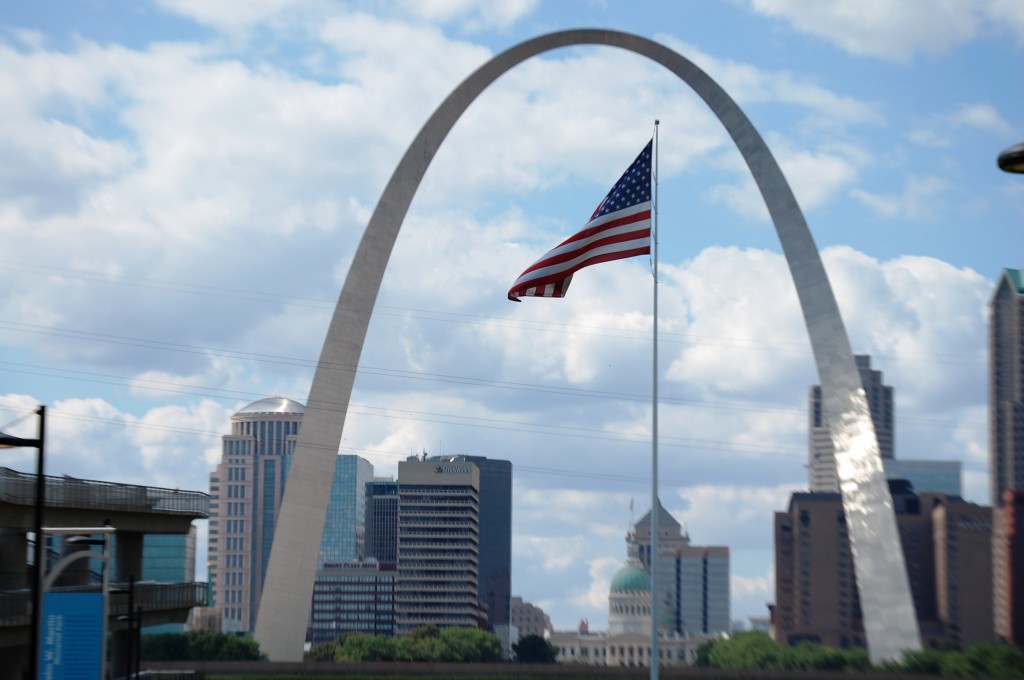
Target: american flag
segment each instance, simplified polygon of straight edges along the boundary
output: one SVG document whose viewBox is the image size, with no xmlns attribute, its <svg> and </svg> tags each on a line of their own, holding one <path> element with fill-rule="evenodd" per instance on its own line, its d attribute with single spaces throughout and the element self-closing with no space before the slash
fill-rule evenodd
<svg viewBox="0 0 1024 680">
<path fill-rule="evenodd" d="M 652 139 L 598 206 L 590 220 L 582 230 L 549 251 L 522 273 L 508 292 L 508 299 L 518 302 L 521 296 L 549 297 L 564 297 L 575 272 L 586 266 L 650 253 L 651 219 L 651 193 Z"/>
</svg>

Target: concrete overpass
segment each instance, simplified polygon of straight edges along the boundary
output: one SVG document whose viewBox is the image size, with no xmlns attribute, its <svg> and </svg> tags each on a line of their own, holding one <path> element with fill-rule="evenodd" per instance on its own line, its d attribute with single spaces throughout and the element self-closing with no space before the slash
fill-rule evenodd
<svg viewBox="0 0 1024 680">
<path fill-rule="evenodd" d="M 111 634 L 109 667 L 115 678 L 125 666 L 130 640 L 127 619 L 133 607 L 142 611 L 142 626 L 184 622 L 193 607 L 207 605 L 206 584 L 189 581 L 166 583 L 143 581 L 143 539 L 146 534 L 188 534 L 194 520 L 209 517 L 209 497 L 205 493 L 64 477 L 46 476 L 44 527 L 98 527 L 107 524 L 116 528 L 108 627 Z M 28 564 L 30 540 L 28 534 L 33 531 L 36 476 L 0 467 L 0 667 L 12 671 L 16 678 L 30 640 L 32 565 Z M 88 559 L 75 561 L 56 581 L 53 590 L 99 590 L 98 576 L 90 571 Z M 47 554 L 48 565 L 74 550 L 88 550 L 89 546 L 64 543 L 61 554 Z"/>
</svg>

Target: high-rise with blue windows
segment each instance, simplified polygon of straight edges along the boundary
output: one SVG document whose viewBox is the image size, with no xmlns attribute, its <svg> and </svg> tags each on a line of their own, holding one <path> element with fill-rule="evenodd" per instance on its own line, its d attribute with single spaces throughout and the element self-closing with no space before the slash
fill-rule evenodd
<svg viewBox="0 0 1024 680">
<path fill-rule="evenodd" d="M 305 407 L 296 401 L 279 396 L 253 402 L 231 417 L 231 434 L 223 436 L 222 460 L 210 477 L 209 570 L 215 606 L 220 610 L 222 629 L 229 632 L 250 632 L 254 626 L 274 533 L 277 514 L 287 481 L 289 469 Z M 372 464 L 356 456 L 339 456 L 320 549 L 320 563 L 355 560 L 360 552 L 363 530 L 365 482 L 372 478 Z"/>
</svg>

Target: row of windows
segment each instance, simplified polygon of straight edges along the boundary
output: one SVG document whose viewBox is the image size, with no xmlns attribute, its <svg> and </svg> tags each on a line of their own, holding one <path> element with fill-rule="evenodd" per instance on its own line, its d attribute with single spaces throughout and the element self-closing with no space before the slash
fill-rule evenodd
<svg viewBox="0 0 1024 680">
<path fill-rule="evenodd" d="M 228 467 L 228 481 L 246 481 L 247 468 L 245 467 Z"/>
<path fill-rule="evenodd" d="M 224 585 L 229 586 L 239 586 L 244 584 L 243 573 L 239 572 L 229 571 L 224 574 Z"/>
<path fill-rule="evenodd" d="M 228 493 L 227 498 L 246 498 L 246 486 L 238 484 L 230 484 L 227 489 Z"/>
<path fill-rule="evenodd" d="M 379 593 L 355 594 L 348 591 L 344 591 L 339 593 L 324 593 L 319 591 L 314 593 L 313 598 L 314 602 L 328 602 L 332 601 L 355 602 L 374 602 L 378 601 L 383 602 L 390 601 L 393 597 L 393 592 Z"/>
<path fill-rule="evenodd" d="M 231 516 L 242 516 L 246 515 L 246 503 L 242 502 L 228 502 L 226 515 Z"/>
<path fill-rule="evenodd" d="M 229 604 L 239 604 L 244 602 L 243 595 L 243 591 L 235 589 L 228 589 L 223 592 L 224 603 Z"/>
<path fill-rule="evenodd" d="M 225 618 L 237 621 L 241 621 L 243 617 L 243 609 L 239 607 L 228 607 L 223 609 Z"/>
<path fill-rule="evenodd" d="M 246 533 L 246 520 L 230 519 L 225 521 L 225 533 Z"/>
</svg>

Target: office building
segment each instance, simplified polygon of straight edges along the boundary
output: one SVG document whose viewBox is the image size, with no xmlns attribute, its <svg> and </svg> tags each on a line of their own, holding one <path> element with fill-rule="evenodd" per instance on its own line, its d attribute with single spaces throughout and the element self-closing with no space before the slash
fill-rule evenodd
<svg viewBox="0 0 1024 680">
<path fill-rule="evenodd" d="M 435 462 L 413 458 L 399 463 L 398 476 L 399 491 L 397 556 L 398 560 L 398 578 L 395 597 L 397 634 L 406 635 L 421 625 L 480 627 L 484 620 L 479 599 L 480 509 L 480 472 L 475 464 L 467 462 Z"/>
<path fill-rule="evenodd" d="M 279 396 L 253 402 L 231 417 L 231 433 L 222 437 L 222 459 L 210 477 L 211 512 L 208 556 L 213 597 L 222 617 L 221 629 L 227 632 L 245 633 L 253 630 L 274 534 L 277 512 L 283 495 L 304 409 L 299 402 Z M 362 533 L 365 482 L 372 478 L 372 467 L 368 461 L 354 456 L 339 456 L 335 467 L 333 484 L 319 554 L 320 563 L 354 560 L 358 557 Z"/>
<path fill-rule="evenodd" d="M 328 563 L 321 566 L 317 573 L 311 610 L 310 641 L 313 645 L 337 640 L 340 636 L 356 632 L 372 635 L 390 636 L 394 634 L 395 618 L 395 602 L 394 598 L 397 573 L 396 564 L 382 564 L 374 560 L 363 560 L 337 563 Z"/>
<path fill-rule="evenodd" d="M 511 599 L 511 619 L 512 625 L 517 631 L 519 639 L 532 635 L 540 636 L 545 638 L 549 637 L 553 630 L 550 618 L 541 607 L 528 602 L 524 602 L 522 598 L 514 595 Z"/>
<path fill-rule="evenodd" d="M 839 492 L 839 488 L 834 449 L 824 407 L 821 386 L 815 385 L 810 388 L 809 399 L 809 489 L 813 492 Z M 855 358 L 866 394 L 877 436 L 882 460 L 894 457 L 895 428 L 893 388 L 883 384 L 882 371 L 872 370 L 870 356 L 857 354 Z"/>
<path fill-rule="evenodd" d="M 1014 561 L 1023 549 L 1019 543 L 1024 539 L 1019 532 L 1009 536 L 1006 532 L 1013 523 L 1014 507 L 1007 505 L 1007 499 L 1016 498 L 1012 494 L 1024 492 L 1024 272 L 1014 269 L 1004 269 L 990 302 L 989 325 L 989 431 L 991 500 L 996 517 L 992 549 L 995 622 L 996 633 L 1004 640 L 1022 644 L 1019 623 L 1024 617 L 1020 607 L 1020 595 L 1013 592 L 1012 582 L 1024 569 L 1024 563 Z"/>
<path fill-rule="evenodd" d="M 511 622 L 511 557 L 512 535 L 512 465 L 510 461 L 461 454 L 429 457 L 430 461 L 455 463 L 469 462 L 475 465 L 479 471 L 479 596 L 486 613 L 489 629 L 500 635 L 507 630 Z"/>
<path fill-rule="evenodd" d="M 688 533 L 683 532 L 680 523 L 659 503 L 659 557 L 656 561 L 659 610 L 658 615 L 658 629 L 664 633 L 675 632 L 684 636 L 705 634 L 726 633 L 730 631 L 730 555 L 728 546 L 692 546 Z M 632 535 L 626 540 L 636 540 L 638 558 L 644 570 L 651 571 L 650 511 L 634 524 Z"/>
<path fill-rule="evenodd" d="M 909 582 L 923 643 L 927 646 L 952 643 L 964 646 L 993 639 L 989 602 L 991 590 L 989 549 L 992 528 L 990 508 L 966 502 L 960 498 L 934 493 L 915 494 L 909 484 L 896 479 L 890 485 Z M 775 547 L 776 601 L 773 611 L 773 626 L 777 642 L 791 645 L 806 640 L 841 648 L 865 646 L 857 582 L 842 502 L 838 493 L 793 493 L 787 511 L 775 513 Z"/>
</svg>

